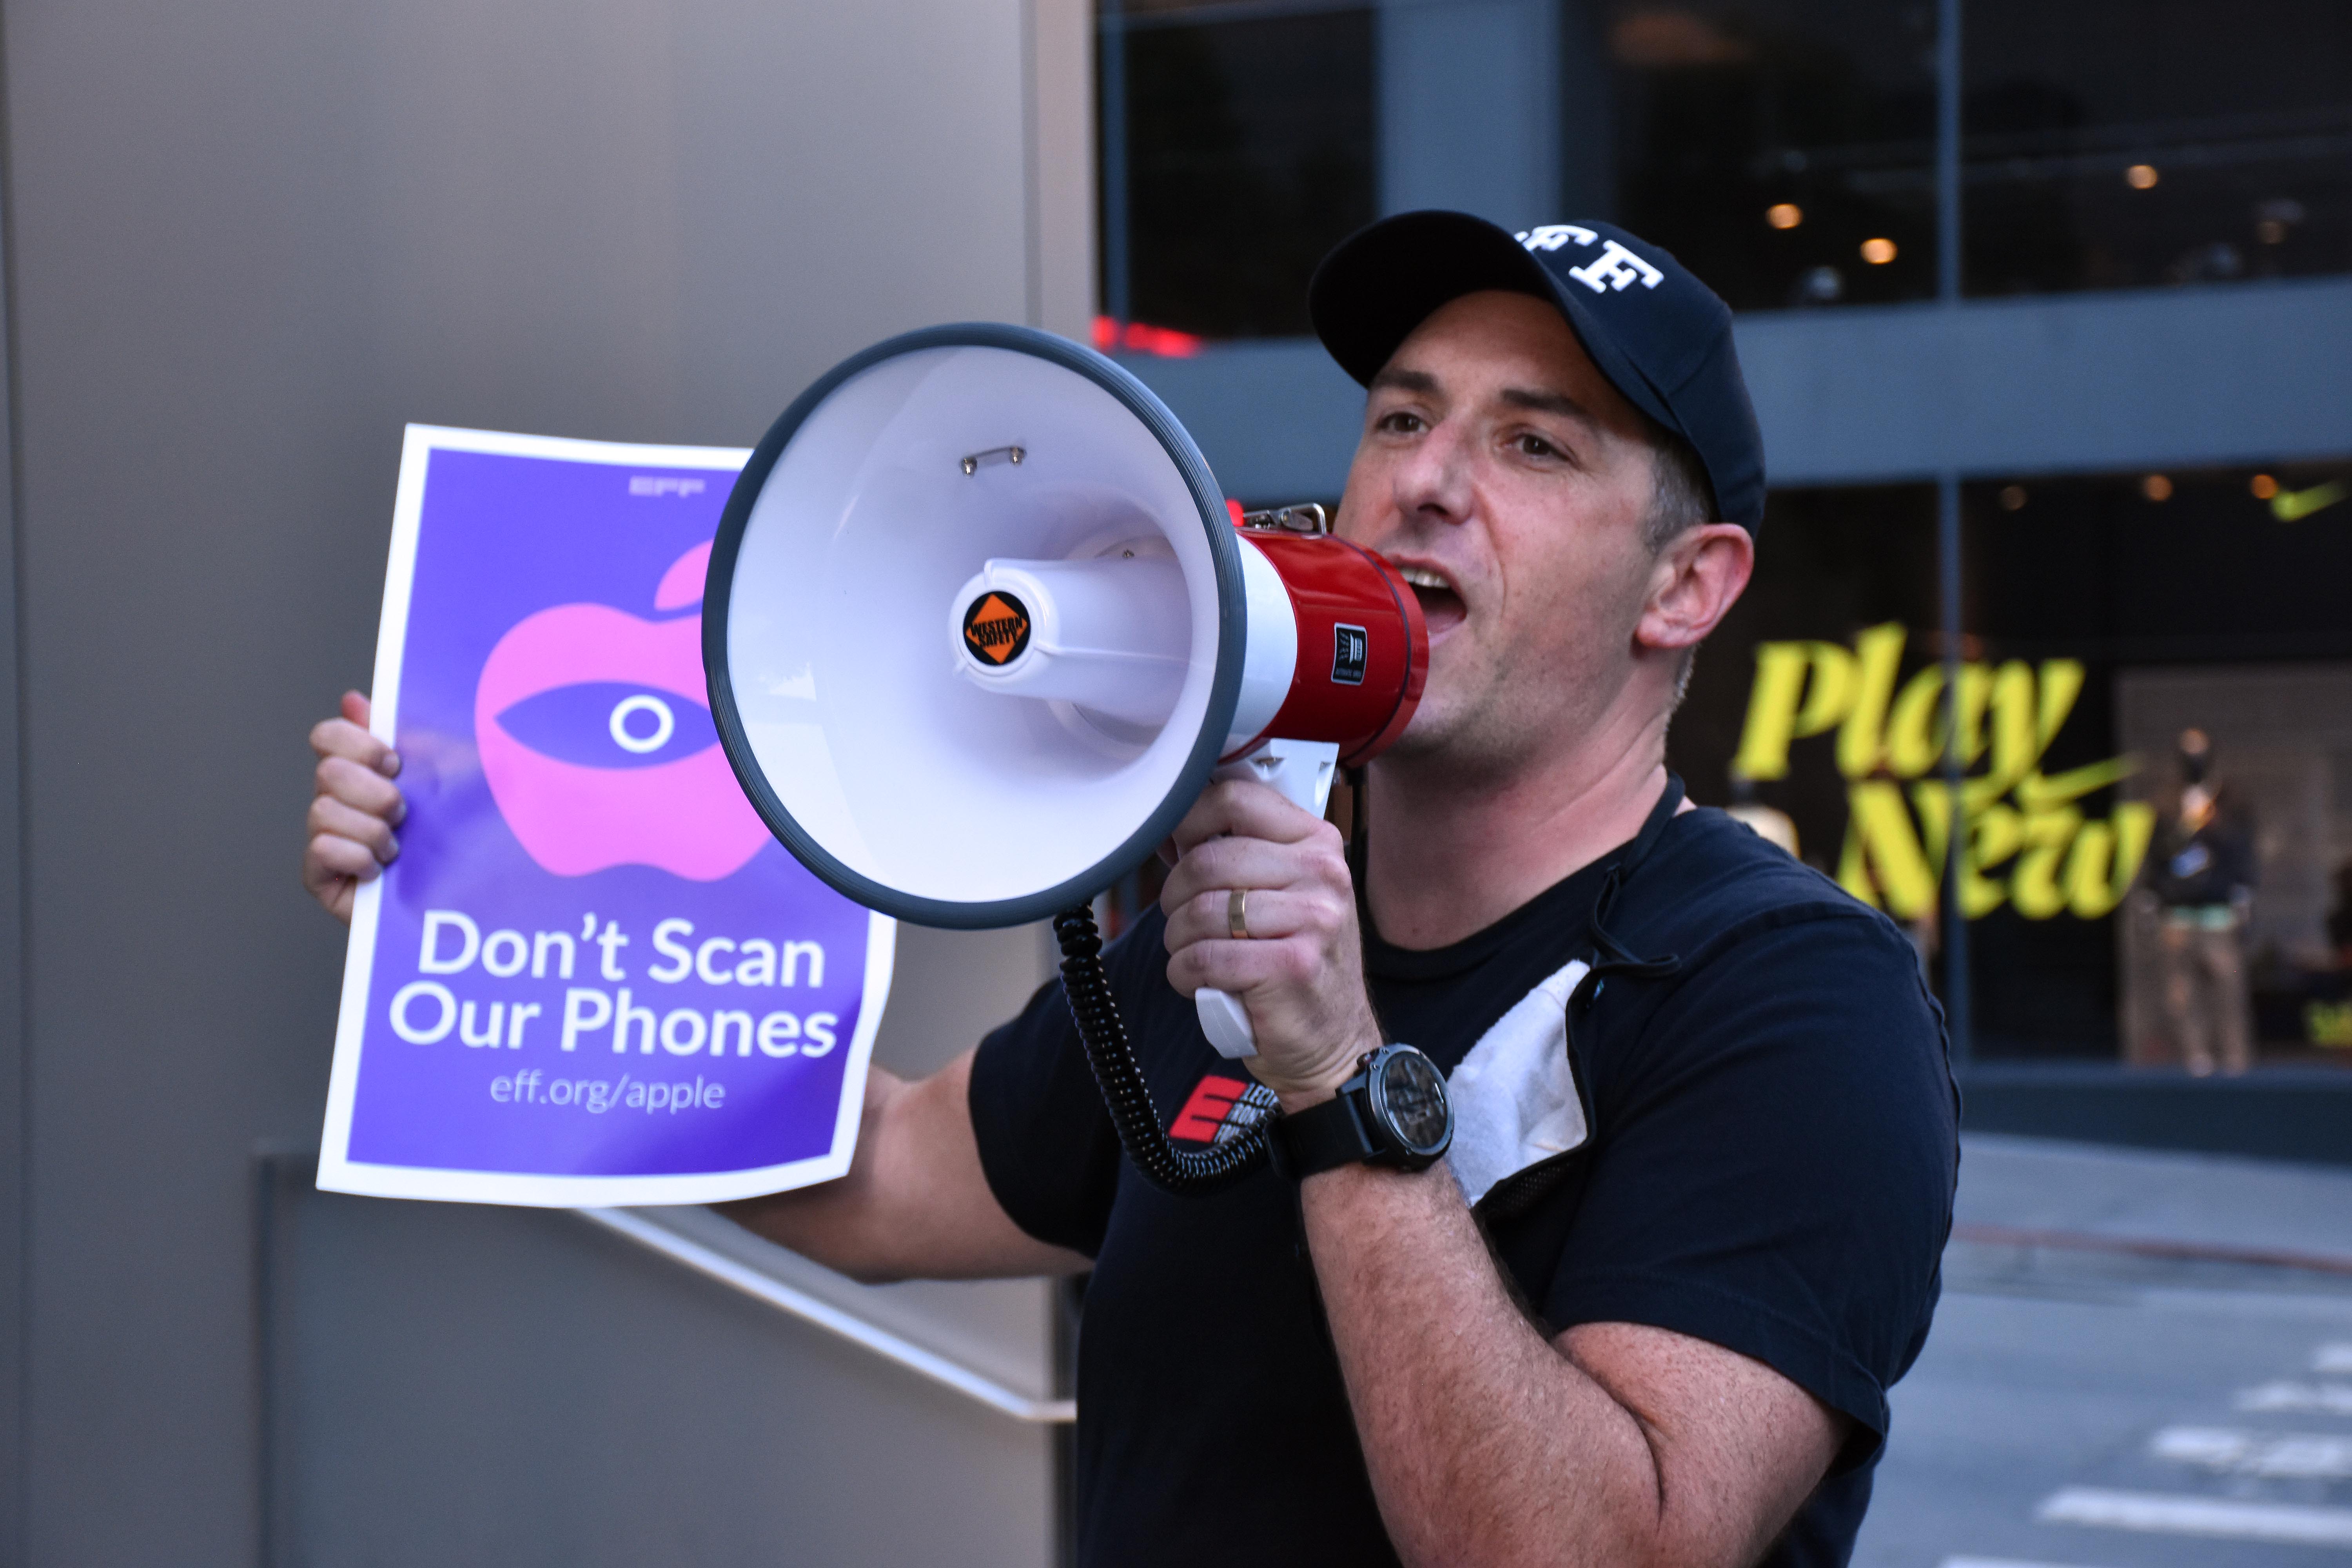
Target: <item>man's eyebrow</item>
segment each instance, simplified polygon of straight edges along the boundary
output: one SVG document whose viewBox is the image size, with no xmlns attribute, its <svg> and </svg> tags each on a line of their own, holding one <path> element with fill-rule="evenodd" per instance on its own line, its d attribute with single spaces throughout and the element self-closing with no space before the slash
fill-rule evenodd
<svg viewBox="0 0 2352 1568">
<path fill-rule="evenodd" d="M 1425 372 L 1394 367 L 1387 367 L 1378 372 L 1370 384 L 1371 390 L 1391 389 L 1427 395 L 1436 395 L 1441 390 L 1436 377 Z"/>
<path fill-rule="evenodd" d="M 1506 404 L 1533 411 L 1555 414 L 1590 425 L 1598 425 L 1598 421 L 1590 410 L 1571 397 L 1557 392 L 1507 387 L 1499 395 Z"/>
</svg>

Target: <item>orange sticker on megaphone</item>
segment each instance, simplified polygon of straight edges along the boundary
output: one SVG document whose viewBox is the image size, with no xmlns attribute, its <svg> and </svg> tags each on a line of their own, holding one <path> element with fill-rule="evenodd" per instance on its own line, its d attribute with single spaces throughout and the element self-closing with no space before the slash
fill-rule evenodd
<svg viewBox="0 0 2352 1568">
<path fill-rule="evenodd" d="M 972 654 L 1000 667 L 1019 656 L 1027 647 L 1031 626 L 1030 617 L 1019 600 L 1003 592 L 992 591 L 974 602 L 965 612 L 962 624 L 965 641 Z"/>
</svg>

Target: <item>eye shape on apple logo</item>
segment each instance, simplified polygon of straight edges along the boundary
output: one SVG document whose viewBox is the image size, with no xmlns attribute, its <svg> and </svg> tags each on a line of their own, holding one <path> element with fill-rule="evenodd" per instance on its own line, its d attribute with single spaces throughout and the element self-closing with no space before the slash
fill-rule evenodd
<svg viewBox="0 0 2352 1568">
<path fill-rule="evenodd" d="M 497 721 L 516 742 L 549 758 L 576 765 L 603 769 L 630 769 L 677 762 L 718 743 L 713 718 L 704 704 L 669 690 L 657 690 L 626 682 L 584 681 L 544 690 L 513 703 L 497 715 Z"/>
<path fill-rule="evenodd" d="M 698 604 L 710 548 L 706 541 L 679 554 L 659 578 L 650 620 L 616 605 L 585 601 L 551 605 L 528 615 L 507 630 L 488 655 L 476 687 L 474 729 L 484 776 L 500 815 L 530 861 L 558 877 L 583 876 L 623 864 L 651 867 L 690 880 L 709 881 L 735 875 L 773 840 L 745 796 L 717 741 L 713 720 L 698 695 L 703 690 Z"/>
</svg>

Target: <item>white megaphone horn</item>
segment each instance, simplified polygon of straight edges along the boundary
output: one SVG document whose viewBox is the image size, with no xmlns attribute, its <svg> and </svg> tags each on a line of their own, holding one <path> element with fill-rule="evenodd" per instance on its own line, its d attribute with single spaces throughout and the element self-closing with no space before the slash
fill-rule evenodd
<svg viewBox="0 0 2352 1568">
<path fill-rule="evenodd" d="M 719 735 L 751 802 L 784 846 L 846 897 L 902 920 L 950 928 L 999 927 L 1075 911 L 1154 851 L 1214 774 L 1258 776 L 1319 816 L 1336 767 L 1361 763 L 1394 740 L 1412 715 L 1426 671 L 1427 637 L 1414 593 L 1381 556 L 1328 535 L 1318 506 L 1245 515 L 1226 500 L 1186 431 L 1146 386 L 1102 355 L 1040 331 L 971 323 L 910 332 L 856 353 L 814 384 L 772 426 L 735 483 L 714 544 L 704 603 L 705 666 Z M 1228 1058 L 1255 1053 L 1248 1016 L 1237 998 L 1204 989 L 1197 997 L 1203 1033 Z"/>
</svg>

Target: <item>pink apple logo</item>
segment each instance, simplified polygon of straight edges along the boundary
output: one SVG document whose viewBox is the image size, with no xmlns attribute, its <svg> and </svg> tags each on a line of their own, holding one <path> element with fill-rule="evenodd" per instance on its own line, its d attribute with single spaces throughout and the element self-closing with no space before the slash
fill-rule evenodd
<svg viewBox="0 0 2352 1568">
<path fill-rule="evenodd" d="M 650 865 L 698 882 L 720 879 L 740 868 L 770 837 L 715 742 L 676 760 L 641 766 L 595 767 L 551 756 L 511 735 L 500 718 L 518 703 L 562 688 L 597 682 L 624 683 L 637 692 L 615 705 L 609 718 L 610 739 L 627 752 L 649 753 L 668 742 L 677 723 L 664 693 L 684 700 L 698 713 L 705 697 L 698 613 L 646 621 L 604 604 L 576 603 L 537 611 L 512 626 L 489 653 L 478 686 L 474 721 L 481 766 L 498 808 L 531 860 L 554 875 L 578 876 L 624 864 Z M 654 597 L 657 611 L 688 610 L 699 604 L 710 546 L 707 542 L 684 553 L 663 575 Z"/>
</svg>

